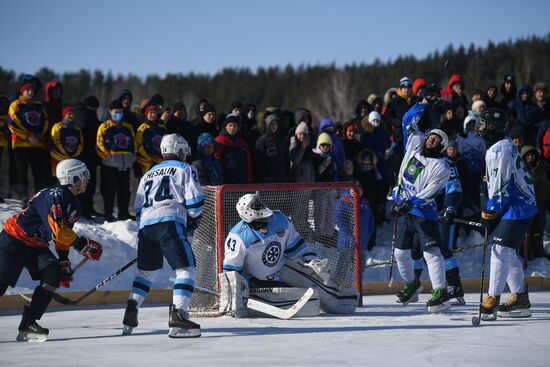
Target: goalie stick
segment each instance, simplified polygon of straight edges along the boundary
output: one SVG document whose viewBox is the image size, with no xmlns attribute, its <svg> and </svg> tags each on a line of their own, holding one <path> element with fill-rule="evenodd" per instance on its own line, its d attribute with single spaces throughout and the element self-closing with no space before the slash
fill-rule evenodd
<svg viewBox="0 0 550 367">
<path fill-rule="evenodd" d="M 84 258 L 72 269 L 71 274 L 71 275 L 75 274 L 78 270 L 80 268 L 89 260 L 88 258 Z M 20 292 L 18 292 L 21 297 L 27 302 L 30 303 L 32 300 L 32 298 Z"/>
<path fill-rule="evenodd" d="M 122 267 L 117 270 L 84 294 L 78 298 L 74 300 L 65 297 L 58 293 L 53 293 L 53 299 L 59 303 L 72 306 L 77 305 L 83 300 L 90 296 L 90 295 L 94 293 L 100 288 L 104 286 L 112 280 L 137 262 L 138 258 L 135 258 Z"/>
<path fill-rule="evenodd" d="M 247 307 L 253 310 L 269 315 L 273 316 L 280 319 L 289 319 L 298 313 L 311 298 L 314 293 L 314 288 L 309 287 L 298 301 L 288 309 L 284 309 L 250 298 L 248 300 Z M 203 287 L 195 286 L 196 290 L 216 295 L 221 295 L 219 293 Z"/>
</svg>

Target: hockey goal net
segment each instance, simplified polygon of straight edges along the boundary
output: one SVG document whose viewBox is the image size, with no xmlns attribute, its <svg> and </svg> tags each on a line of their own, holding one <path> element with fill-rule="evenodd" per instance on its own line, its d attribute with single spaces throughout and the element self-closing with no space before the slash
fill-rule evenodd
<svg viewBox="0 0 550 367">
<path fill-rule="evenodd" d="M 289 184 L 260 184 L 207 186 L 203 187 L 205 202 L 201 221 L 193 236 L 192 246 L 197 265 L 196 288 L 190 304 L 190 311 L 196 315 L 209 316 L 217 316 L 219 299 L 216 294 L 219 290 L 218 273 L 222 270 L 225 238 L 231 229 L 240 219 L 236 210 L 237 201 L 242 195 L 258 192 L 266 206 L 274 210 L 280 210 L 291 219 L 296 229 L 319 258 L 327 258 L 330 266 L 331 280 L 343 288 L 354 288 L 361 292 L 359 229 L 359 201 L 356 186 L 352 183 L 291 183 Z"/>
</svg>

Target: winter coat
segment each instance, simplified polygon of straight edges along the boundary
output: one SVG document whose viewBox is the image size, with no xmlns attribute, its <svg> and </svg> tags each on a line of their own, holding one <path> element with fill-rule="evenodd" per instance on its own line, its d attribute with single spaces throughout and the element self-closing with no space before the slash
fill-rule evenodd
<svg viewBox="0 0 550 367">
<path fill-rule="evenodd" d="M 239 136 L 230 136 L 225 129 L 214 139 L 218 144 L 214 153 L 214 157 L 220 161 L 222 170 L 222 179 L 225 184 L 240 184 L 252 182 L 252 171 L 251 156 L 247 145 L 244 139 Z"/>
<path fill-rule="evenodd" d="M 313 165 L 313 155 L 311 143 L 311 137 L 309 144 L 305 145 L 294 136 L 290 140 L 289 152 L 290 154 L 290 182 L 315 182 L 315 173 Z"/>
<path fill-rule="evenodd" d="M 208 144 L 213 144 L 216 148 L 217 143 L 211 135 L 207 133 L 203 133 L 198 137 L 197 144 L 196 159 L 193 163 L 197 170 L 198 178 L 201 186 L 214 185 L 219 185 L 223 184 L 220 161 L 212 155 L 209 155 L 204 152 L 204 147 Z"/>
<path fill-rule="evenodd" d="M 345 152 L 343 144 L 342 139 L 336 135 L 335 130 L 336 132 L 336 127 L 334 123 L 331 119 L 323 119 L 320 124 L 320 132 L 327 132 L 326 130 L 332 126 L 332 133 L 329 133 L 332 141 L 331 153 L 333 154 L 336 159 L 336 164 L 339 171 L 343 166 L 344 161 L 346 158 Z"/>
<path fill-rule="evenodd" d="M 61 98 L 54 99 L 51 95 L 51 90 L 55 87 L 59 87 L 62 94 L 63 90 L 62 84 L 57 81 L 48 81 L 45 86 L 45 93 L 44 106 L 47 116 L 50 128 L 56 123 L 62 121 L 63 118 L 62 113 L 62 102 Z"/>
<path fill-rule="evenodd" d="M 517 123 L 526 131 L 528 135 L 529 135 L 534 133 L 535 125 L 538 121 L 537 120 L 537 107 L 535 103 L 531 100 L 532 96 L 532 90 L 527 84 L 523 83 L 517 88 L 517 98 L 514 100 L 509 102 L 507 108 L 515 113 Z M 523 92 L 527 92 L 528 96 L 527 102 L 520 99 L 520 96 Z"/>
<path fill-rule="evenodd" d="M 255 144 L 254 161 L 255 172 L 254 176 L 257 178 L 258 182 L 263 182 L 267 183 L 274 182 L 288 182 L 289 168 L 289 149 L 285 138 L 276 132 L 268 131 L 259 137 Z"/>
</svg>

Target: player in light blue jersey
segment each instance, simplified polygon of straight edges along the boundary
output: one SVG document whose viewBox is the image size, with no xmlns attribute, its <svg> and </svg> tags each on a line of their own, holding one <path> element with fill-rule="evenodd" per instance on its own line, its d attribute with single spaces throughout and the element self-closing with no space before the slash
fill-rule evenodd
<svg viewBox="0 0 550 367">
<path fill-rule="evenodd" d="M 490 278 L 488 294 L 483 301 L 481 320 L 494 320 L 498 317 L 527 317 L 531 316 L 527 286 L 525 285 L 523 268 L 516 252 L 522 242 L 532 216 L 536 214 L 537 210 L 533 180 L 524 163 L 518 151 L 509 139 L 503 135 L 508 122 L 505 112 L 498 109 L 488 109 L 482 113 L 476 124 L 476 131 L 487 143 L 488 149 L 485 157 L 488 198 L 486 211 L 482 213 L 485 218 L 496 217 L 488 222 L 489 234 L 492 244 L 490 267 Z M 505 302 L 499 306 L 500 297 L 504 290 L 507 283 L 512 294 Z"/>
<path fill-rule="evenodd" d="M 163 256 L 176 273 L 176 278 L 173 290 L 173 300 L 169 314 L 169 337 L 177 338 L 188 337 L 197 337 L 201 335 L 200 325 L 189 320 L 188 313 L 189 304 L 193 293 L 196 275 L 196 265 L 191 246 L 187 238 L 188 233 L 196 227 L 204 205 L 204 198 L 195 167 L 184 162 L 191 153 L 189 146 L 184 138 L 177 134 L 164 135 L 160 145 L 163 161 L 153 167 L 142 176 L 137 190 L 134 207 L 139 228 L 138 239 L 138 271 L 132 286 L 123 321 L 124 327 L 123 334 L 130 334 L 138 324 L 137 316 L 139 307 L 147 296 L 158 271 L 163 265 Z"/>
</svg>

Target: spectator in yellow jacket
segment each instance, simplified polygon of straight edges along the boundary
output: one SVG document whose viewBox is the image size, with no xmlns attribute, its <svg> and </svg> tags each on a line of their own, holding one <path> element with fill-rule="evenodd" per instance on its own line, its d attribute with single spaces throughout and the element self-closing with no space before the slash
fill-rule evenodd
<svg viewBox="0 0 550 367">
<path fill-rule="evenodd" d="M 17 176 L 17 183 L 13 189 L 16 197 L 25 201 L 29 197 L 27 171 L 30 165 L 34 181 L 34 191 L 36 192 L 48 186 L 51 180 L 48 162 L 49 158 L 47 142 L 49 137 L 47 116 L 42 103 L 34 98 L 42 83 L 35 77 L 31 75 L 24 75 L 19 90 L 19 98 L 11 103 L 8 110 L 9 124 L 9 129 L 11 133 L 11 141 L 14 153 Z"/>
<path fill-rule="evenodd" d="M 137 161 L 138 165 L 137 169 L 136 176 L 140 177 L 154 165 L 160 163 L 162 160 L 162 155 L 160 149 L 160 143 L 163 136 L 168 132 L 160 119 L 158 119 L 159 110 L 158 106 L 154 104 L 150 104 L 144 108 L 144 115 L 147 119 L 138 127 L 136 142 L 137 140 Z"/>
<path fill-rule="evenodd" d="M 53 125 L 51 133 L 52 144 L 50 152 L 52 175 L 55 176 L 57 164 L 63 160 L 71 158 L 80 159 L 84 146 L 82 129 L 75 125 L 75 111 L 73 106 L 65 106 L 62 110 L 62 114 L 63 120 Z"/>
<path fill-rule="evenodd" d="M 96 143 L 96 150 L 102 161 L 100 170 L 101 176 L 100 190 L 103 197 L 105 218 L 108 221 L 114 221 L 118 219 L 113 216 L 114 203 L 115 195 L 117 199 L 118 217 L 119 221 L 134 218 L 129 215 L 128 208 L 130 197 L 129 184 L 130 186 L 130 170 L 135 161 L 136 148 L 134 131 L 132 125 L 122 120 L 123 114 L 123 107 L 121 101 L 117 99 L 111 102 L 109 106 L 109 110 L 111 118 L 101 124 L 98 129 Z"/>
</svg>

